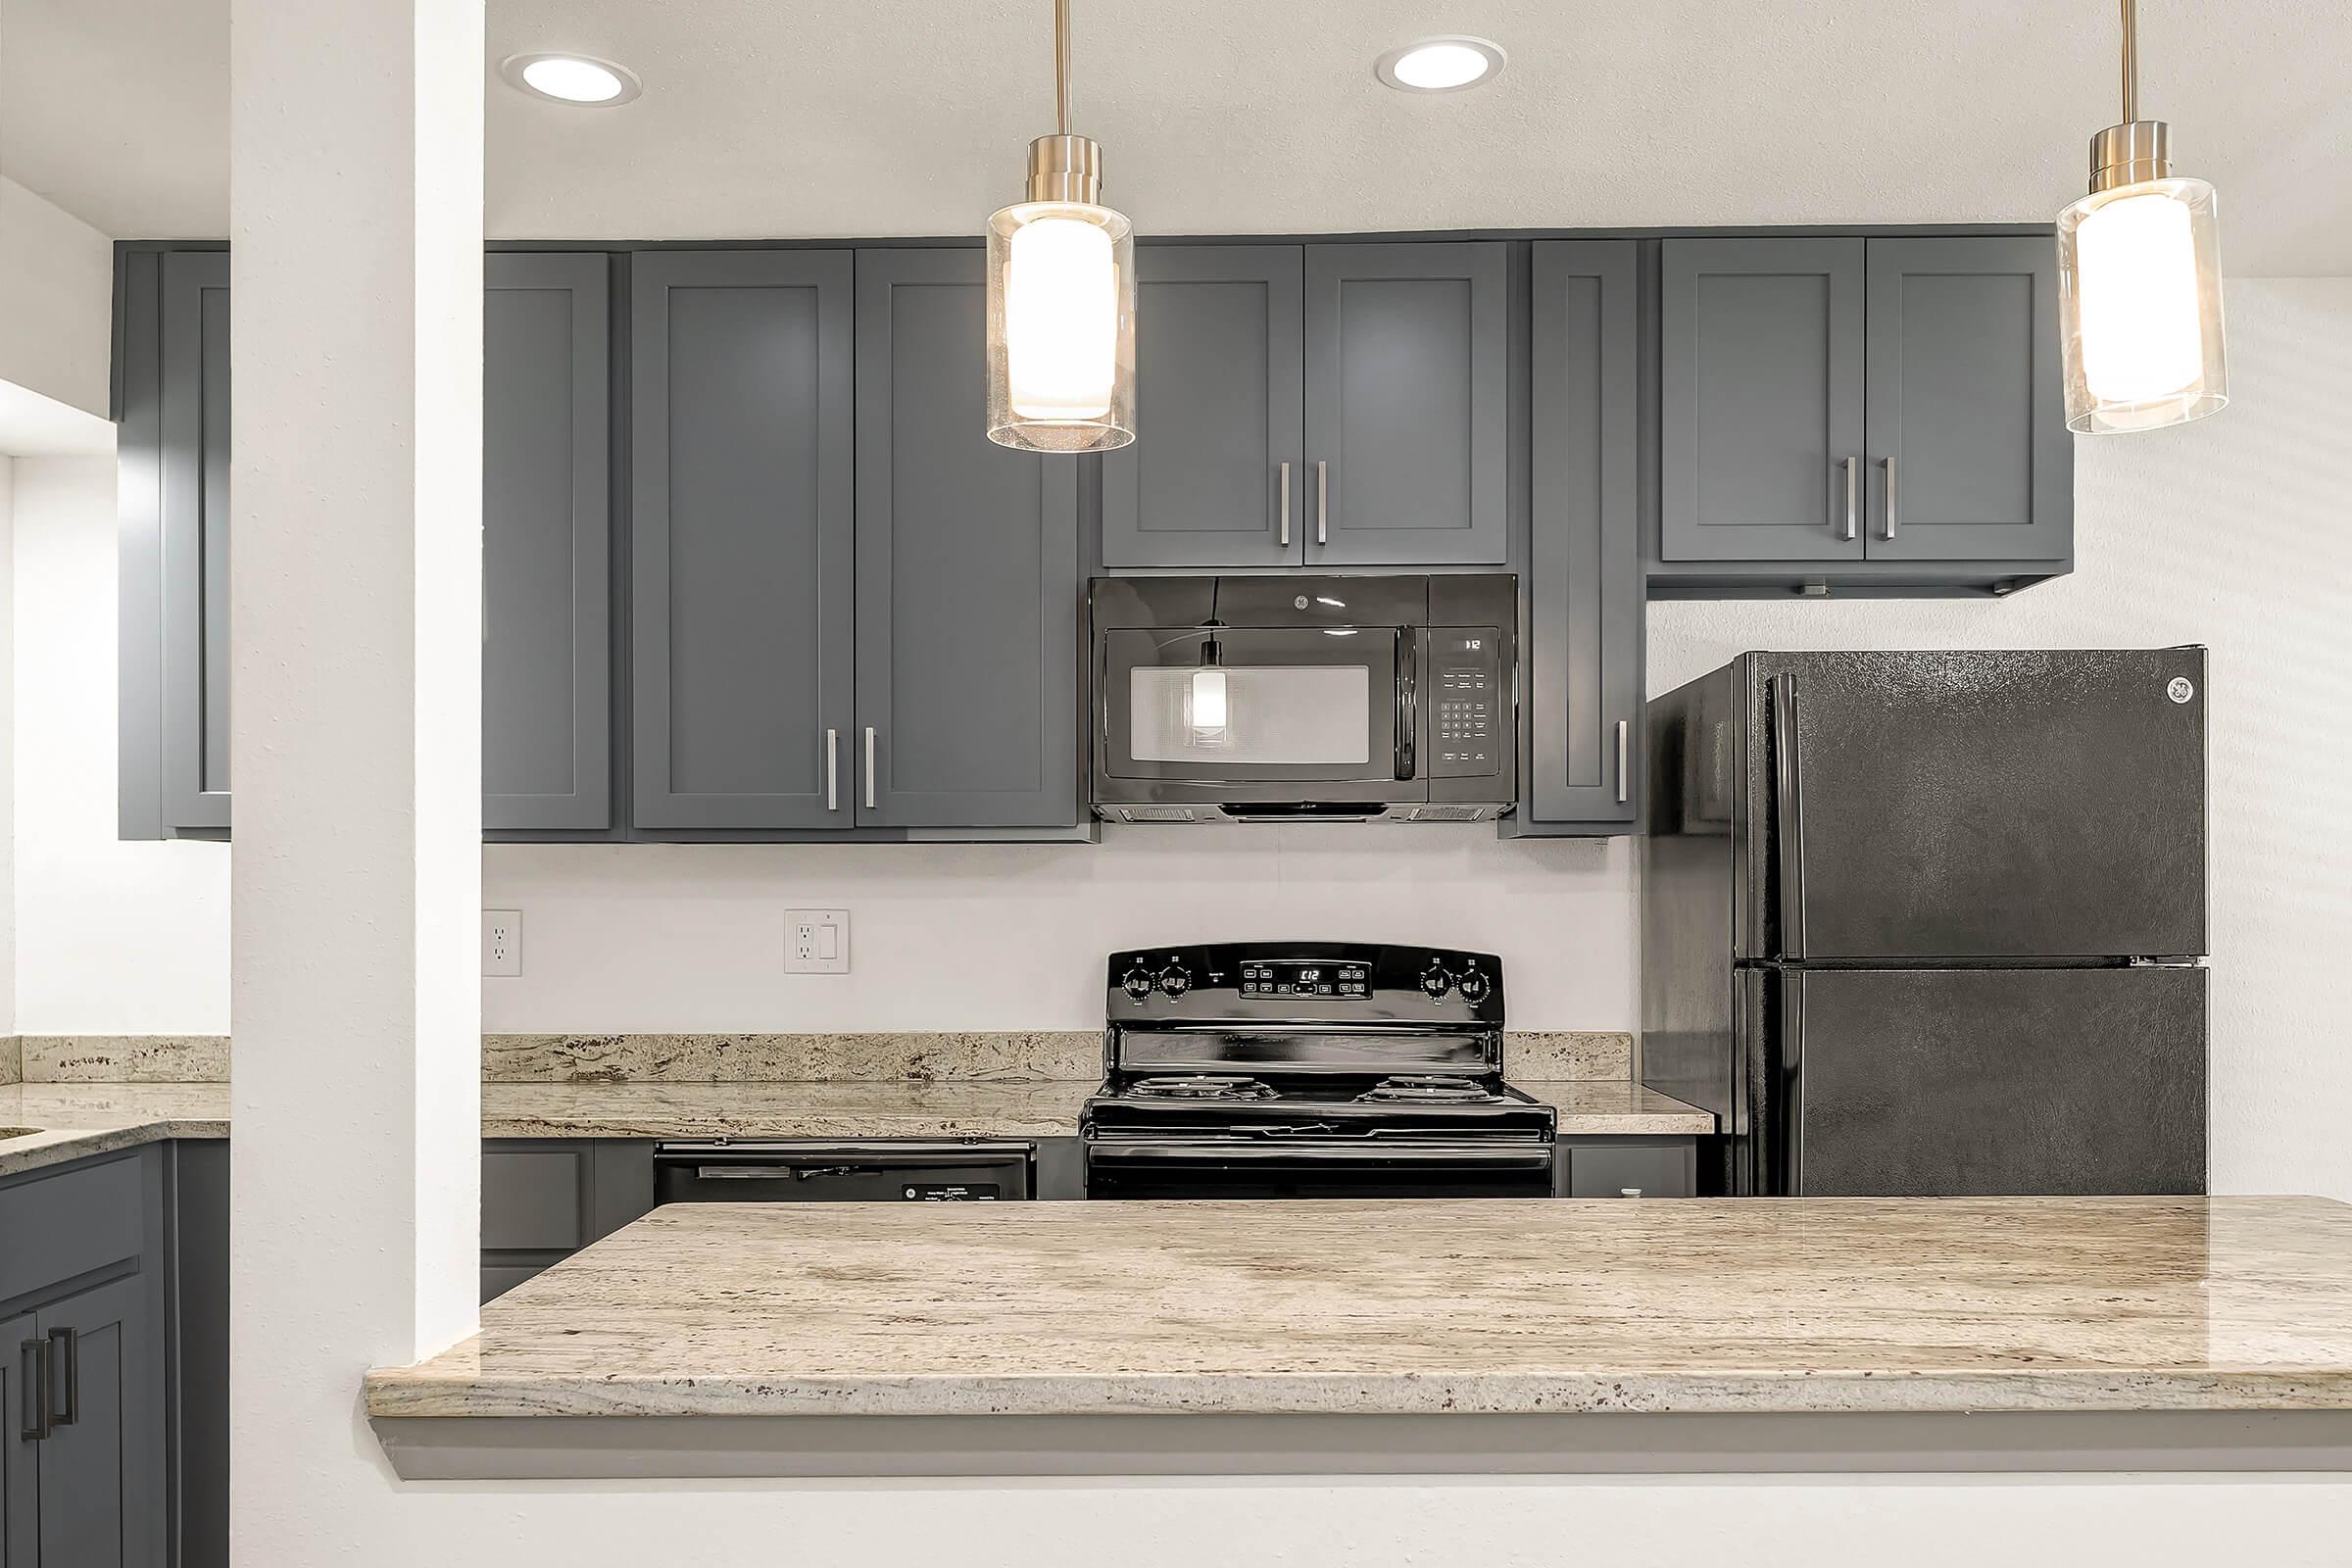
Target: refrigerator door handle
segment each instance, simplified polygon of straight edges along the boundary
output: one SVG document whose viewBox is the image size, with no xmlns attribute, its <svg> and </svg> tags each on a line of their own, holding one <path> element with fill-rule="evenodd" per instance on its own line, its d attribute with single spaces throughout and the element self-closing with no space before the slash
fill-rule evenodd
<svg viewBox="0 0 2352 1568">
<path fill-rule="evenodd" d="M 1782 1132 L 1778 1194 L 1791 1197 L 1803 1195 L 1804 1112 L 1803 1060 L 1806 976 L 1800 971 L 1784 971 L 1781 976 L 1781 1055 L 1777 1067 L 1776 1098 L 1779 1103 Z"/>
<path fill-rule="evenodd" d="M 1794 675 L 1783 673 L 1770 678 L 1770 721 L 1775 772 L 1772 808 L 1780 935 L 1778 956 L 1802 959 L 1806 953 L 1805 857 L 1798 699 Z"/>
</svg>

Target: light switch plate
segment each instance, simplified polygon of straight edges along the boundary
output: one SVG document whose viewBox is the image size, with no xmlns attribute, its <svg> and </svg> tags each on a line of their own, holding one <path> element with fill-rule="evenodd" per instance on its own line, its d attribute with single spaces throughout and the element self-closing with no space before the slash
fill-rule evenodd
<svg viewBox="0 0 2352 1568">
<path fill-rule="evenodd" d="M 481 974 L 485 977 L 512 977 L 521 975 L 521 911 L 484 909 L 482 913 L 482 948 Z"/>
<path fill-rule="evenodd" d="M 847 909 L 787 909 L 786 973 L 846 974 L 850 969 L 850 915 Z"/>
</svg>

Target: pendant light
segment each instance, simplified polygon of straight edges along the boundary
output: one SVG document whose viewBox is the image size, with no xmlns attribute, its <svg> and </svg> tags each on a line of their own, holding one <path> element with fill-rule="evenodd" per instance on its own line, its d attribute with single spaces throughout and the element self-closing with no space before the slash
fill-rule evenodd
<svg viewBox="0 0 2352 1568">
<path fill-rule="evenodd" d="M 1228 686 L 1218 633 L 1225 626 L 1217 612 L 1218 583 L 1212 578 L 1211 613 L 1203 625 L 1208 634 L 1201 647 L 1200 663 L 1190 678 L 1187 707 L 1187 721 L 1196 743 L 1213 745 L 1224 743 L 1229 722 Z"/>
<path fill-rule="evenodd" d="M 989 438 L 1000 445 L 1048 453 L 1105 452 L 1135 440 L 1134 372 L 1135 284 L 1132 226 L 1124 216 L 1100 204 L 1101 157 L 1097 142 L 1070 132 L 1068 0 L 1054 0 L 1056 132 L 1030 143 L 1026 200 L 993 214 L 988 231 Z"/>
<path fill-rule="evenodd" d="M 2216 413 L 2229 402 L 2215 195 L 2207 182 L 2171 173 L 2169 125 L 2137 119 L 2136 0 L 2122 0 L 2122 123 L 2103 128 L 2091 140 L 2089 192 L 2059 215 L 2057 222 L 2062 341 L 2068 424 L 2078 434 L 2144 430 L 2192 420 Z"/>
</svg>

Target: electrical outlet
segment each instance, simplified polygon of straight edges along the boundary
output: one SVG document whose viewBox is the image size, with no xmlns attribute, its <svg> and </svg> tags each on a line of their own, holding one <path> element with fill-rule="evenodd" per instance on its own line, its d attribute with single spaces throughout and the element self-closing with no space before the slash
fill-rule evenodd
<svg viewBox="0 0 2352 1568">
<path fill-rule="evenodd" d="M 519 910 L 482 910 L 482 950 L 481 974 L 486 977 L 509 977 L 521 975 L 521 915 Z"/>
<path fill-rule="evenodd" d="M 843 909 L 788 909 L 787 916 L 786 973 L 846 973 L 850 971 L 849 934 L 850 911 Z"/>
</svg>

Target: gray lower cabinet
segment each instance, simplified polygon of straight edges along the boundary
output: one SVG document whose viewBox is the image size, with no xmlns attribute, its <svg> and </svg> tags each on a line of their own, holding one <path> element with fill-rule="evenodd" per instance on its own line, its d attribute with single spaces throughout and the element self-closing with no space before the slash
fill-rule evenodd
<svg viewBox="0 0 2352 1568">
<path fill-rule="evenodd" d="M 1147 245 L 1138 246 L 1137 367 L 1139 441 L 1102 459 L 1102 563 L 1106 568 L 1282 566 L 1301 562 L 1305 539 L 1300 509 L 1308 498 L 1304 472 L 1302 251 L 1298 245 Z"/>
<path fill-rule="evenodd" d="M 1555 1194 L 1572 1198 L 1687 1198 L 1696 1196 L 1696 1139 L 1690 1137 L 1656 1139 L 1617 1136 L 1561 1137 L 1556 1146 Z"/>
<path fill-rule="evenodd" d="M 7 1568 L 159 1568 L 172 1558 L 166 1344 L 165 1150 L 150 1146 L 33 1172 L 0 1183 L 0 1232 L 10 1243 L 0 1262 L 0 1318 L 5 1429 L 0 1429 L 0 1545 Z"/>
<path fill-rule="evenodd" d="M 1502 564 L 1507 550 L 1509 320 L 1507 245 L 1501 242 L 1311 244 L 1305 251 L 1305 458 L 1308 486 L 1301 529 L 1309 567 L 1396 564 Z"/>
<path fill-rule="evenodd" d="M 876 828 L 1074 827 L 1079 818 L 1080 560 L 1077 519 L 1079 463 L 999 447 L 986 438 L 984 256 L 978 249 L 864 250 L 858 253 L 856 583 L 856 823 Z"/>
<path fill-rule="evenodd" d="M 634 824 L 647 829 L 774 830 L 846 828 L 856 817 L 846 776 L 853 724 L 854 440 L 853 425 L 854 253 L 826 251 L 662 252 L 635 258 L 632 287 L 632 653 L 634 676 Z"/>
<path fill-rule="evenodd" d="M 485 1140 L 481 1179 L 481 1298 L 486 1301 L 644 1214 L 654 1207 L 652 1144 L 636 1140 Z"/>
<path fill-rule="evenodd" d="M 2072 545 L 2072 446 L 2059 406 L 2055 253 L 2046 237 L 1669 238 L 1661 246 L 1659 339 L 1661 512 L 1649 580 L 1652 596 L 1793 588 L 1905 591 L 1958 587 L 2002 592 L 2070 569 Z"/>
<path fill-rule="evenodd" d="M 1531 332 L 1531 535 L 1523 585 L 1525 626 L 1522 758 L 1526 771 L 1518 814 L 1505 825 L 1514 833 L 1625 833 L 1639 821 L 1642 808 L 1639 737 L 1643 698 L 1644 590 L 1641 545 L 1640 243 L 1634 241 L 1542 242 L 1533 246 Z"/>
<path fill-rule="evenodd" d="M 608 830 L 612 824 L 609 259 L 602 254 L 504 253 L 487 256 L 484 315 L 484 591 L 482 724 L 483 825 L 486 830 Z"/>
</svg>

